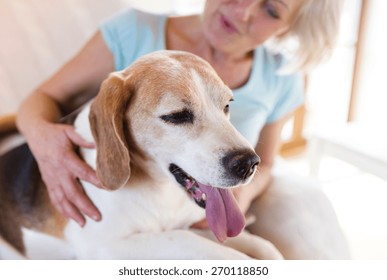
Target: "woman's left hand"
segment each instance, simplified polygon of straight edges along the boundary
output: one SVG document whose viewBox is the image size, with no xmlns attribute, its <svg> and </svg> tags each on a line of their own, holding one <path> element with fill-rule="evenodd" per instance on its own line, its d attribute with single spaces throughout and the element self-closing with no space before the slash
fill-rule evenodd
<svg viewBox="0 0 387 280">
<path fill-rule="evenodd" d="M 208 223 L 207 222 L 205 217 L 204 219 L 191 225 L 191 228 L 203 230 L 209 229 Z"/>
<path fill-rule="evenodd" d="M 246 214 L 247 210 L 248 210 L 253 199 L 253 197 L 248 189 L 249 187 L 249 185 L 245 185 L 247 186 L 243 186 L 235 188 L 232 191 L 238 205 L 240 209 L 243 214 Z"/>
</svg>

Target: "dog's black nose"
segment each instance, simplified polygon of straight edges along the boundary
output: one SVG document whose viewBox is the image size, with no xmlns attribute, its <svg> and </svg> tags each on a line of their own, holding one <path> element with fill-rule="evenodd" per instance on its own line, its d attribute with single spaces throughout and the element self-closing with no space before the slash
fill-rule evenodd
<svg viewBox="0 0 387 280">
<path fill-rule="evenodd" d="M 238 151 L 234 151 L 227 154 L 223 159 L 223 164 L 226 170 L 230 174 L 235 178 L 244 180 L 251 176 L 260 162 L 259 156 L 250 150 L 240 150 Z"/>
</svg>

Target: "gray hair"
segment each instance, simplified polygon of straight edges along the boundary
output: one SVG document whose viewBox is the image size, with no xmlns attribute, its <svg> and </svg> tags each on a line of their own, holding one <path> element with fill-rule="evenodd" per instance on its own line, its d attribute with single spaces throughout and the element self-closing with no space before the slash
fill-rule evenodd
<svg viewBox="0 0 387 280">
<path fill-rule="evenodd" d="M 341 11 L 345 0 L 306 0 L 294 17 L 287 32 L 274 39 L 273 43 L 286 46 L 292 52 L 292 59 L 279 72 L 293 72 L 297 70 L 308 70 L 326 58 L 330 56 L 336 43 L 339 31 Z"/>
</svg>

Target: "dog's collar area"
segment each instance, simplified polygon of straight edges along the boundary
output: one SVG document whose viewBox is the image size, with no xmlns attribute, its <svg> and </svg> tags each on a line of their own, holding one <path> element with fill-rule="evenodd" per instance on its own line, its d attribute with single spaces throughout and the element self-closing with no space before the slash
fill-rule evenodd
<svg viewBox="0 0 387 280">
<path fill-rule="evenodd" d="M 189 175 L 179 167 L 178 166 L 174 164 L 170 164 L 169 169 L 170 171 L 174 176 L 177 182 L 182 186 L 183 186 L 188 193 L 200 207 L 204 208 L 206 207 L 206 203 L 207 195 L 200 188 L 196 180 Z"/>
</svg>

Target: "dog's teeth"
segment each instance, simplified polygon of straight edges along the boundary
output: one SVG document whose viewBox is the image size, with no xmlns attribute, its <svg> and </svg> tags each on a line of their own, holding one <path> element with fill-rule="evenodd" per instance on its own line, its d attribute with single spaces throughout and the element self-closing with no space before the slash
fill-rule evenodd
<svg viewBox="0 0 387 280">
<path fill-rule="evenodd" d="M 202 200 L 205 201 L 206 201 L 207 197 L 208 196 L 204 193 L 202 193 Z"/>
</svg>

